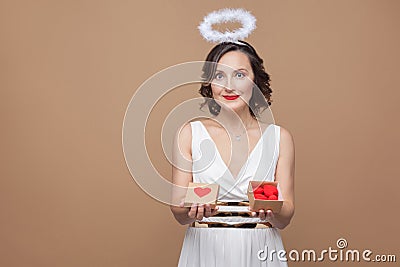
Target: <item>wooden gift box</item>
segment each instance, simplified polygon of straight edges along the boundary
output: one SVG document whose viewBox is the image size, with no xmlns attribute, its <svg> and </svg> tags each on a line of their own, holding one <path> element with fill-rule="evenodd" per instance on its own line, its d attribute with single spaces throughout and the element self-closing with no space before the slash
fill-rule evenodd
<svg viewBox="0 0 400 267">
<path fill-rule="evenodd" d="M 249 206 L 250 210 L 255 211 L 257 211 L 261 209 L 265 210 L 265 211 L 269 209 L 273 211 L 275 214 L 279 213 L 282 207 L 283 203 L 282 195 L 281 194 L 278 183 L 277 182 L 257 181 L 250 181 L 249 184 L 247 193 L 249 201 Z M 253 188 L 256 188 L 261 185 L 267 185 L 265 184 L 272 185 L 276 187 L 277 187 L 278 193 L 278 200 L 269 200 L 255 199 L 253 191 Z"/>
<path fill-rule="evenodd" d="M 211 208 L 215 208 L 216 207 L 219 190 L 219 185 L 217 184 L 199 183 L 194 183 L 190 182 L 188 186 L 187 192 L 185 197 L 184 204 L 185 207 L 190 207 L 193 203 L 202 204 L 210 204 Z"/>
</svg>

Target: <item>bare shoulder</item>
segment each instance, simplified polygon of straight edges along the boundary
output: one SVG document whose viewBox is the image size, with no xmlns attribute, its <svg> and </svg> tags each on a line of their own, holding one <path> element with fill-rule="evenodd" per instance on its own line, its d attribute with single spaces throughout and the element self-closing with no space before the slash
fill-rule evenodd
<svg viewBox="0 0 400 267">
<path fill-rule="evenodd" d="M 280 133 L 281 139 L 288 140 L 294 140 L 293 136 L 289 130 L 279 125 L 278 125 L 280 129 Z"/>
<path fill-rule="evenodd" d="M 192 134 L 191 131 L 191 127 L 190 122 L 186 122 L 186 123 L 182 125 L 180 129 L 177 131 L 181 134 L 186 137 L 189 136 L 190 138 Z"/>
<path fill-rule="evenodd" d="M 289 130 L 279 125 L 280 131 L 280 149 L 281 151 L 289 153 L 290 151 L 294 151 L 294 140 L 293 136 Z"/>
<path fill-rule="evenodd" d="M 187 122 L 181 126 L 176 132 L 175 138 L 176 136 L 180 142 L 182 142 L 187 143 L 187 142 L 192 140 L 192 127 L 190 124 L 190 122 Z"/>
<path fill-rule="evenodd" d="M 189 152 L 191 152 L 191 148 L 192 134 L 191 126 L 189 122 L 187 122 L 180 127 L 175 134 L 175 138 L 174 140 L 175 144 L 178 144 L 178 146 L 180 149 L 181 150 Z"/>
</svg>

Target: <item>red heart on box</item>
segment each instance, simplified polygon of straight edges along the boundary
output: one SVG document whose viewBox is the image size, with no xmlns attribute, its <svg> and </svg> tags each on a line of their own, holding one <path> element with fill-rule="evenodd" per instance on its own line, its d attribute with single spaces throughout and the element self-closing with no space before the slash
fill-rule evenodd
<svg viewBox="0 0 400 267">
<path fill-rule="evenodd" d="M 211 189 L 210 188 L 206 188 L 196 187 L 194 190 L 195 194 L 199 196 L 200 197 L 202 197 L 210 193 L 211 191 Z"/>
</svg>

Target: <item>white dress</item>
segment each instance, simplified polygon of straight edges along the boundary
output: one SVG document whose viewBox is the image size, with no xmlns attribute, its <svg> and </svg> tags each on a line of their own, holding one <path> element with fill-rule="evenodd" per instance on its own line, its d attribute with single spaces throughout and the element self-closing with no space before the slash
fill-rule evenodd
<svg viewBox="0 0 400 267">
<path fill-rule="evenodd" d="M 222 227 L 200 228 L 189 226 L 186 231 L 179 260 L 178 267 L 192 267 L 236 266 L 241 267 L 264 266 L 287 266 L 287 262 L 277 259 L 277 253 L 285 249 L 278 229 L 274 228 L 226 228 Z M 202 183 L 218 183 L 220 187 L 218 201 L 231 202 L 248 201 L 247 192 L 249 181 L 254 180 L 274 181 L 276 165 L 279 154 L 280 127 L 271 123 L 265 130 L 235 179 L 222 159 L 215 144 L 204 125 L 201 121 L 191 121 L 192 137 L 193 182 Z M 202 219 L 208 222 L 222 222 L 231 224 L 260 222 L 259 218 L 233 217 L 220 217 L 216 216 Z M 276 251 L 271 259 L 270 254 L 272 250 Z"/>
</svg>

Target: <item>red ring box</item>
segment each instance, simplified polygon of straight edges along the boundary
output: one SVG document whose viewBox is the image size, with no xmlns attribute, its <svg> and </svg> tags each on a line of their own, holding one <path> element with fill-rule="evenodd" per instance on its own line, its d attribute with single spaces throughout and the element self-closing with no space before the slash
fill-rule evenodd
<svg viewBox="0 0 400 267">
<path fill-rule="evenodd" d="M 282 195 L 281 194 L 278 183 L 277 182 L 257 181 L 250 181 L 249 184 L 247 193 L 249 201 L 249 206 L 250 210 L 255 211 L 257 211 L 261 209 L 265 210 L 269 209 L 273 211 L 275 214 L 279 213 L 282 207 L 283 203 Z M 268 185 L 272 185 L 276 187 L 277 187 L 278 193 L 278 200 L 269 200 L 255 199 L 253 191 L 253 188 L 256 188 L 261 185 L 261 186 Z"/>
</svg>

